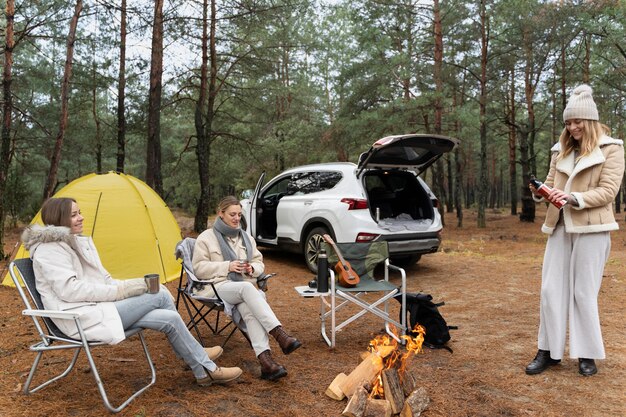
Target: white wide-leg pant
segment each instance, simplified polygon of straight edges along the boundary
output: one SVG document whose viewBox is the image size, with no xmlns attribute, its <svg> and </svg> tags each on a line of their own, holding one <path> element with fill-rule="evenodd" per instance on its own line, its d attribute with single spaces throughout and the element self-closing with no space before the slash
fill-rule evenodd
<svg viewBox="0 0 626 417">
<path fill-rule="evenodd" d="M 217 293 L 222 300 L 236 306 L 245 323 L 249 337 L 256 355 L 257 356 L 266 350 L 270 349 L 268 332 L 281 324 L 278 320 L 265 298 L 265 294 L 259 291 L 252 283 L 245 281 L 224 281 L 215 285 Z"/>
<path fill-rule="evenodd" d="M 605 354 L 600 324 L 597 301 L 605 264 L 609 257 L 611 244 L 609 232 L 574 234 L 566 233 L 564 225 L 559 224 L 548 239 L 545 252 L 542 275 L 540 310 L 540 321 L 538 339 L 538 349 L 549 350 L 552 359 L 562 359 L 564 354 L 567 325 L 569 319 L 569 352 L 571 358 L 605 359 Z"/>
</svg>

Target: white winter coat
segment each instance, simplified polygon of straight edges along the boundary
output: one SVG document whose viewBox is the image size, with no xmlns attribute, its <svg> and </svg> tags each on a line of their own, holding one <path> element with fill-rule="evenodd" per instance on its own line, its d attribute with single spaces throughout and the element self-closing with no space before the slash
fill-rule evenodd
<svg viewBox="0 0 626 417">
<path fill-rule="evenodd" d="M 44 307 L 50 310 L 75 311 L 82 313 L 80 321 L 88 340 L 116 344 L 125 339 L 122 322 L 117 310 L 113 303 L 116 299 L 118 281 L 112 278 L 102 265 L 93 241 L 90 237 L 72 235 L 68 227 L 33 225 L 26 229 L 22 236 L 25 248 L 29 251 L 33 264 L 37 288 L 41 296 Z M 79 338 L 74 320 L 53 319 L 54 323 L 67 335 L 73 338 Z"/>
</svg>

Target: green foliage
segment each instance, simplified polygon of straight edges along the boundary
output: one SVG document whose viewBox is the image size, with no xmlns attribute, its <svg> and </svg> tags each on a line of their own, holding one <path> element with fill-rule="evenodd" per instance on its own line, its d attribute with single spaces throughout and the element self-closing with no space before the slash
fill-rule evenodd
<svg viewBox="0 0 626 417">
<path fill-rule="evenodd" d="M 217 85 L 215 113 L 211 125 L 210 183 L 214 205 L 220 196 L 254 187 L 262 171 L 269 178 L 290 166 L 341 159 L 353 161 L 377 139 L 390 134 L 433 132 L 435 100 L 443 103 L 443 134 L 460 138 L 464 189 L 473 187 L 478 176 L 480 39 L 476 2 L 457 0 L 441 1 L 444 40 L 443 93 L 436 97 L 434 79 L 432 3 L 417 1 L 295 2 L 291 0 L 245 2 L 217 2 Z M 626 56 L 623 45 L 626 17 L 624 2 L 549 2 L 537 0 L 512 1 L 500 0 L 487 4 L 490 21 L 486 124 L 488 155 L 497 159 L 489 168 L 489 182 L 508 181 L 500 176 L 508 171 L 508 139 L 514 119 L 517 131 L 528 129 L 530 111 L 525 89 L 527 76 L 532 80 L 536 139 L 533 156 L 539 169 L 545 170 L 549 149 L 561 127 L 561 83 L 570 89 L 582 81 L 592 83 L 601 117 L 614 128 L 614 137 L 625 137 L 624 81 Z M 64 1 L 22 3 L 15 22 L 21 40 L 14 51 L 12 161 L 5 200 L 12 219 L 27 219 L 39 205 L 59 122 L 61 79 L 65 57 L 65 39 L 73 5 Z M 117 80 L 119 60 L 119 11 L 105 3 L 85 4 L 79 27 L 71 86 L 70 113 L 59 171 L 59 186 L 97 169 L 96 151 L 100 145 L 102 171 L 115 170 L 117 147 Z M 161 116 L 161 164 L 167 203 L 194 213 L 200 195 L 194 119 L 200 67 L 201 2 L 186 2 L 166 8 L 164 89 Z M 126 117 L 126 173 L 143 179 L 146 167 L 146 124 L 149 66 L 147 48 L 151 34 L 152 2 L 138 2 L 129 9 L 129 46 L 127 58 Z M 558 66 L 562 47 L 568 62 L 563 72 Z M 585 80 L 587 50 L 590 78 Z M 515 87 L 514 103 L 509 99 Z"/>
</svg>

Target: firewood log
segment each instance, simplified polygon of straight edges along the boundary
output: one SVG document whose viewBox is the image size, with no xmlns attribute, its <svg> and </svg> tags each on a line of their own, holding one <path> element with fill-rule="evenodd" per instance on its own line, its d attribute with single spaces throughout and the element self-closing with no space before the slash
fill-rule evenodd
<svg viewBox="0 0 626 417">
<path fill-rule="evenodd" d="M 363 387 L 358 387 L 350 399 L 346 407 L 342 413 L 342 416 L 353 417 L 362 417 L 365 411 L 368 394 L 367 390 Z"/>
<path fill-rule="evenodd" d="M 420 413 L 425 410 L 429 404 L 430 400 L 425 389 L 422 386 L 411 393 L 405 401 L 404 406 L 400 414 L 400 417 L 418 417 L 422 414 Z"/>
<path fill-rule="evenodd" d="M 363 381 L 370 383 L 373 381 L 382 369 L 382 361 L 381 357 L 374 353 L 370 353 L 343 381 L 339 384 L 341 390 L 347 397 L 351 397 L 354 393 L 357 387 L 363 385 Z"/>
<path fill-rule="evenodd" d="M 362 417 L 392 417 L 392 410 L 389 401 L 382 399 L 371 399 L 367 401 L 366 409 Z"/>
<path fill-rule="evenodd" d="M 414 373 L 406 371 L 405 371 L 401 378 L 402 382 L 402 386 L 404 394 L 404 397 L 407 397 L 416 389 L 417 385 L 417 379 Z"/>
<path fill-rule="evenodd" d="M 400 383 L 398 372 L 396 368 L 390 368 L 384 370 L 382 373 L 382 377 L 385 399 L 390 402 L 393 414 L 397 414 L 401 412 L 404 401 L 404 393 Z"/>
<path fill-rule="evenodd" d="M 327 396 L 335 400 L 341 400 L 346 396 L 343 392 L 340 387 L 340 383 L 346 379 L 348 375 L 341 373 L 336 376 L 332 382 L 328 387 L 325 392 Z"/>
</svg>

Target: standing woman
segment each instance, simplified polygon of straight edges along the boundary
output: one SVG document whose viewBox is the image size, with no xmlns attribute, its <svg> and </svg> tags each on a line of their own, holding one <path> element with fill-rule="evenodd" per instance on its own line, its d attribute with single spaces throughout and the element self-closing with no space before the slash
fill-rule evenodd
<svg viewBox="0 0 626 417">
<path fill-rule="evenodd" d="M 252 346 L 261 365 L 261 378 L 274 381 L 287 375 L 286 369 L 274 361 L 271 355 L 268 334 L 273 336 L 278 342 L 284 354 L 289 354 L 301 346 L 300 341 L 285 332 L 265 298 L 265 294 L 256 288 L 256 278 L 264 272 L 263 255 L 258 251 L 254 239 L 240 227 L 242 208 L 239 200 L 233 196 L 227 196 L 220 201 L 217 211 L 217 217 L 213 227 L 202 232 L 197 238 L 193 255 L 193 269 L 196 276 L 208 284 L 198 294 L 209 297 L 217 296 L 226 303 L 236 307 L 245 323 Z"/>
<path fill-rule="evenodd" d="M 103 266 L 91 237 L 82 236 L 83 220 L 78 204 L 72 198 L 51 198 L 44 203 L 41 210 L 41 217 L 45 226 L 35 225 L 28 227 L 22 235 L 22 240 L 32 259 L 37 289 L 41 296 L 44 308 L 54 310 L 71 310 L 82 312 L 80 320 L 88 340 L 92 340 L 115 344 L 125 339 L 125 329 L 138 327 L 156 330 L 165 333 L 175 353 L 187 363 L 194 374 L 198 385 L 203 386 L 231 381 L 239 377 L 243 371 L 236 367 L 231 368 L 219 367 L 213 362 L 222 352 L 221 347 L 204 348 L 193 338 L 176 309 L 170 292 L 164 287 L 156 294 L 147 294 L 147 286 L 143 278 L 120 280 L 113 279 Z M 77 329 L 72 319 L 53 319 L 58 328 L 71 337 L 77 337 Z"/>
<path fill-rule="evenodd" d="M 605 359 L 605 353 L 601 331 L 597 301 L 605 264 L 609 257 L 611 244 L 609 231 L 618 229 L 612 206 L 620 187 L 624 170 L 624 154 L 623 141 L 609 137 L 610 129 L 599 122 L 598 112 L 592 96 L 592 89 L 587 85 L 581 85 L 574 90 L 563 113 L 565 127 L 554 147 L 549 171 L 545 184 L 553 188 L 547 197 L 550 202 L 567 201 L 566 205 L 560 210 L 551 203 L 548 207 L 542 230 L 548 237 L 543 263 L 538 340 L 538 353 L 526 368 L 526 374 L 539 374 L 549 367 L 557 364 L 563 359 L 569 320 L 569 354 L 571 358 L 578 358 L 580 375 L 589 376 L 598 372 L 594 359 Z M 530 188 L 536 201 L 542 201 L 532 184 Z"/>
</svg>

